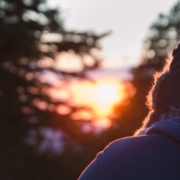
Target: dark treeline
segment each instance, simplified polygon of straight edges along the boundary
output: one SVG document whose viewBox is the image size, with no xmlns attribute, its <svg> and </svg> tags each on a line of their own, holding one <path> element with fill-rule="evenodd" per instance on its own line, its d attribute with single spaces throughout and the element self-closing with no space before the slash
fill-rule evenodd
<svg viewBox="0 0 180 180">
<path fill-rule="evenodd" d="M 136 89 L 136 95 L 129 99 L 129 105 L 122 103 L 114 108 L 114 113 L 116 118 L 112 118 L 114 126 L 98 135 L 93 134 L 93 132 L 84 134 L 81 130 L 84 122 L 80 121 L 73 121 L 70 115 L 59 115 L 55 110 L 55 106 L 62 105 L 68 106 L 71 110 L 70 112 L 76 112 L 79 107 L 70 106 L 68 102 L 52 100 L 48 94 L 48 89 L 54 86 L 50 82 L 41 80 L 41 75 L 48 72 L 57 77 L 59 81 L 64 82 L 63 88 L 71 79 L 88 79 L 86 72 L 92 69 L 98 68 L 102 59 L 95 54 L 93 50 L 100 50 L 100 45 L 99 40 L 109 33 L 97 34 L 93 32 L 83 32 L 67 31 L 64 27 L 63 20 L 59 9 L 49 9 L 44 0 L 1 0 L 0 3 L 0 179 L 7 180 L 13 179 L 24 180 L 49 179 L 54 180 L 59 179 L 63 180 L 76 179 L 89 162 L 94 158 L 97 152 L 101 150 L 111 141 L 125 136 L 132 135 L 135 130 L 140 127 L 141 122 L 147 114 L 147 109 L 145 105 L 145 97 L 150 87 L 153 73 L 161 69 L 164 64 L 170 50 L 172 50 L 179 40 L 180 34 L 179 28 L 180 18 L 180 3 L 175 4 L 168 15 L 160 14 L 156 21 L 151 26 L 147 37 L 144 43 L 144 50 L 141 64 L 136 68 L 132 70 L 133 79 L 131 82 Z M 72 53 L 79 56 L 82 64 L 81 70 L 68 72 L 64 70 L 56 68 L 56 55 L 61 52 L 65 52 Z M 50 58 L 52 65 L 47 64 L 42 61 L 46 58 Z M 91 56 L 92 61 L 90 64 L 86 62 L 85 56 Z M 39 109 L 38 104 L 44 107 Z"/>
<path fill-rule="evenodd" d="M 179 0 L 171 9 L 168 14 L 160 14 L 154 23 L 150 26 L 149 31 L 146 38 L 143 43 L 143 48 L 142 57 L 140 65 L 132 70 L 133 79 L 132 82 L 133 86 L 135 87 L 137 91 L 135 97 L 131 98 L 131 102 L 128 108 L 125 108 L 123 115 L 119 120 L 123 122 L 128 124 L 124 125 L 131 131 L 131 127 L 136 128 L 140 127 L 142 121 L 147 115 L 148 110 L 145 104 L 146 100 L 146 96 L 152 84 L 153 78 L 153 74 L 158 71 L 162 70 L 167 60 L 167 59 L 171 58 L 171 54 L 173 50 L 177 45 L 180 39 L 180 29 L 179 31 L 180 23 L 180 16 L 178 15 L 180 12 L 180 5 Z M 121 111 L 123 105 L 118 106 L 120 107 L 116 107 L 116 114 Z M 125 120 L 129 118 L 129 121 Z"/>
<path fill-rule="evenodd" d="M 0 3 L 0 120 L 0 179 L 73 179 L 73 177 L 77 177 L 84 165 L 81 165 L 80 154 L 76 142 L 78 137 L 83 136 L 80 132 L 81 124 L 73 122 L 69 117 L 58 116 L 59 122 L 57 132 L 52 126 L 51 118 L 57 118 L 57 112 L 53 109 L 58 105 L 67 103 L 63 101 L 54 101 L 48 95 L 48 89 L 52 84 L 40 81 L 40 76 L 44 73 L 48 72 L 56 76 L 60 81 L 68 83 L 72 79 L 86 79 L 86 71 L 99 67 L 101 59 L 91 52 L 94 49 L 98 50 L 100 47 L 98 42 L 105 34 L 98 35 L 92 32 L 82 32 L 68 31 L 64 28 L 59 9 L 49 9 L 44 0 L 1 0 Z M 61 52 L 66 52 L 73 53 L 79 56 L 82 64 L 80 72 L 67 72 L 56 68 L 56 64 L 55 56 Z M 43 64 L 43 58 L 49 58 L 52 62 L 52 66 Z M 58 153 L 56 157 L 52 155 L 62 151 L 65 145 L 67 150 L 61 157 Z M 91 64 L 86 63 L 85 58 L 86 54 L 90 56 L 92 60 Z M 44 109 L 38 108 L 37 104 L 43 105 Z M 76 107 L 71 106 L 72 111 L 76 111 Z M 74 152 L 71 147 L 76 147 Z M 79 166 L 74 164 L 80 162 Z"/>
</svg>

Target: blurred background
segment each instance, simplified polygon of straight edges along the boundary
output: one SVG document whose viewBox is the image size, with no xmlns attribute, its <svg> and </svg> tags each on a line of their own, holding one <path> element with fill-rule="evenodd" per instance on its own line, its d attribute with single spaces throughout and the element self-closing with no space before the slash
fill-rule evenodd
<svg viewBox="0 0 180 180">
<path fill-rule="evenodd" d="M 4 180 L 37 180 L 41 179 L 48 180 L 73 180 L 77 179 L 86 166 L 95 158 L 96 154 L 114 140 L 132 135 L 140 127 L 149 110 L 145 107 L 146 95 L 150 88 L 154 72 L 161 70 L 167 58 L 171 57 L 171 53 L 180 40 L 180 1 L 174 0 L 145 1 L 141 0 L 113 0 L 109 1 L 103 0 L 0 0 L 0 178 Z"/>
</svg>

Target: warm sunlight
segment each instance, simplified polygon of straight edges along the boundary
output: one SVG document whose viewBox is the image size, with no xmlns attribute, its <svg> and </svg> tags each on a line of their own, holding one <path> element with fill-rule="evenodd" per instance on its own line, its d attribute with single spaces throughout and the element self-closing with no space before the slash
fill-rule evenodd
<svg viewBox="0 0 180 180">
<path fill-rule="evenodd" d="M 120 99 L 120 95 L 118 91 L 119 91 L 119 85 L 110 83 L 99 83 L 95 88 L 95 94 L 97 98 L 97 101 L 105 104 L 111 104 L 115 102 Z"/>
<path fill-rule="evenodd" d="M 63 102 L 65 101 L 68 103 L 67 106 L 76 107 L 80 109 L 71 113 L 71 109 L 61 105 L 56 108 L 56 112 L 62 115 L 70 114 L 70 115 L 73 120 L 77 120 L 92 121 L 91 124 L 95 127 L 100 128 L 108 128 L 111 124 L 111 120 L 108 118 L 113 115 L 113 109 L 115 105 L 121 103 L 128 104 L 129 101 L 126 101 L 128 98 L 133 96 L 136 92 L 134 88 L 131 83 L 123 82 L 118 81 L 120 80 L 112 79 L 101 79 L 94 82 L 88 81 L 74 81 L 63 85 L 62 83 L 57 84 L 54 88 L 49 88 L 48 93 L 54 103 L 58 100 Z M 45 105 L 41 103 L 43 109 Z M 34 103 L 38 105 L 39 103 Z"/>
<path fill-rule="evenodd" d="M 47 93 L 51 98 L 52 102 L 60 101 L 63 102 L 67 102 L 66 106 L 59 105 L 55 109 L 58 114 L 65 115 L 69 114 L 73 120 L 77 120 L 90 121 L 92 126 L 96 129 L 106 129 L 111 126 L 111 121 L 109 117 L 113 117 L 113 110 L 116 105 L 122 102 L 124 105 L 129 103 L 128 98 L 134 96 L 135 92 L 136 92 L 134 88 L 131 83 L 123 82 L 116 79 L 100 79 L 93 82 L 87 80 L 81 81 L 72 81 L 68 83 L 65 83 L 54 81 L 54 88 L 47 88 Z M 51 107 L 47 107 L 43 102 L 35 102 L 35 105 L 42 109 L 52 109 Z M 73 112 L 69 107 L 76 107 L 80 109 Z"/>
<path fill-rule="evenodd" d="M 97 116 L 99 118 L 106 118 L 112 113 L 113 107 L 116 103 L 121 101 L 123 98 L 124 90 L 123 86 L 119 81 L 111 80 L 108 80 L 104 81 L 99 81 L 95 83 L 85 82 L 78 83 L 74 83 L 72 86 L 72 91 L 75 97 L 75 102 L 77 105 L 81 105 L 82 104 L 89 107 L 94 111 L 96 117 Z"/>
</svg>

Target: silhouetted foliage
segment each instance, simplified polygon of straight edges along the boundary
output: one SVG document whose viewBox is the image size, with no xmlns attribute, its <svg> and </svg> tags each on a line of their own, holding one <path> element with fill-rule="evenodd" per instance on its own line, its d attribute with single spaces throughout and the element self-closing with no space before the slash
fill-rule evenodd
<svg viewBox="0 0 180 180">
<path fill-rule="evenodd" d="M 153 79 L 153 75 L 156 71 L 160 71 L 165 64 L 166 60 L 171 54 L 172 51 L 178 43 L 180 39 L 180 28 L 179 30 L 180 24 L 180 2 L 178 1 L 171 9 L 168 14 L 159 14 L 157 19 L 150 27 L 144 42 L 143 43 L 143 53 L 140 65 L 136 68 L 133 68 L 132 71 L 133 78 L 132 83 L 136 89 L 136 93 L 134 97 L 130 99 L 130 103 L 128 107 L 123 108 L 123 104 L 119 105 L 114 111 L 118 114 L 120 111 L 121 115 L 119 119 L 121 128 L 129 130 L 129 135 L 131 135 L 141 124 L 143 120 L 147 114 L 148 110 L 145 104 L 147 94 L 151 86 L 151 83 Z"/>
<path fill-rule="evenodd" d="M 137 95 L 136 95 L 140 101 L 140 102 L 136 104 L 141 104 L 139 108 L 140 109 L 144 109 L 143 112 L 143 116 L 148 111 L 141 107 L 144 106 L 145 97 L 151 85 L 152 80 L 154 72 L 156 71 L 160 71 L 165 64 L 166 60 L 169 56 L 171 56 L 172 51 L 178 43 L 180 39 L 180 29 L 179 31 L 180 23 L 180 3 L 178 0 L 177 3 L 173 6 L 168 14 L 159 14 L 159 15 L 156 21 L 151 25 L 146 39 L 144 42 L 144 51 L 141 64 L 136 70 L 135 68 L 133 72 L 134 74 L 134 78 L 133 82 L 135 86 L 137 89 Z"/>
<path fill-rule="evenodd" d="M 74 170 L 69 176 L 69 178 L 65 177 L 65 173 L 64 168 L 71 168 L 72 166 L 68 164 L 69 162 L 64 162 L 63 157 L 67 158 L 69 155 L 69 161 L 73 160 L 73 158 L 83 158 L 72 154 L 74 153 L 71 149 L 68 156 L 59 157 L 58 161 L 43 154 L 45 152 L 51 151 L 51 146 L 58 149 L 61 154 L 62 142 L 60 141 L 65 139 L 70 142 L 72 137 L 68 135 L 67 127 L 62 127 L 62 133 L 49 127 L 53 127 L 49 117 L 57 114 L 53 108 L 59 104 L 67 104 L 63 101 L 53 101 L 49 96 L 47 92 L 48 88 L 53 87 L 52 83 L 48 81 L 48 74 L 54 75 L 58 80 L 67 82 L 71 79 L 76 78 L 85 79 L 87 71 L 99 67 L 100 59 L 92 51 L 100 49 L 99 40 L 109 33 L 98 35 L 93 32 L 83 32 L 67 31 L 64 27 L 63 21 L 61 18 L 59 9 L 50 9 L 47 5 L 45 0 L 1 0 L 0 3 L 0 117 L 1 121 L 0 128 L 0 178 L 5 180 L 8 179 L 71 179 L 78 176 L 81 170 L 82 166 L 77 167 L 78 171 Z M 78 71 L 67 71 L 57 67 L 57 61 L 56 57 L 61 52 L 66 52 L 78 56 L 82 68 Z M 85 57 L 87 55 L 91 57 L 91 64 L 87 63 Z M 59 121 L 65 121 L 64 116 L 59 116 Z M 74 130 L 81 126 L 74 123 Z M 41 80 L 42 75 L 45 75 L 46 80 Z M 33 149 L 25 144 L 33 145 Z M 47 58 L 50 65 L 45 62 Z M 42 153 L 38 155 L 37 149 Z M 43 108 L 38 108 L 40 103 Z M 73 110 L 77 107 L 69 107 Z M 61 171 L 57 167 L 63 167 Z M 53 144 L 56 139 L 58 141 Z"/>
<path fill-rule="evenodd" d="M 116 118 L 114 118 L 113 126 L 104 132 L 93 137 L 91 133 L 83 134 L 80 130 L 82 126 L 82 121 L 74 121 L 67 115 L 60 115 L 53 110 L 55 106 L 63 104 L 68 105 L 63 101 L 55 101 L 47 94 L 47 90 L 53 86 L 48 77 L 52 75 L 59 81 L 68 83 L 72 78 L 85 79 L 87 71 L 98 67 L 101 60 L 92 51 L 100 48 L 98 41 L 108 33 L 98 35 L 92 32 L 85 32 L 81 33 L 72 31 L 70 32 L 65 29 L 58 9 L 49 9 L 44 0 L 1 0 L 0 5 L 0 116 L 1 121 L 0 128 L 0 178 L 5 180 L 8 179 L 49 179 L 53 180 L 60 179 L 67 180 L 72 179 L 76 179 L 88 163 L 95 157 L 96 153 L 103 149 L 108 143 L 115 139 L 130 135 L 140 126 L 142 121 L 147 114 L 147 109 L 145 105 L 145 98 L 150 87 L 154 72 L 162 68 L 169 53 L 174 47 L 180 39 L 180 32 L 179 28 L 180 18 L 180 2 L 178 1 L 168 14 L 161 14 L 151 26 L 144 44 L 143 55 L 141 63 L 138 67 L 131 70 L 134 78 L 131 82 L 136 89 L 136 93 L 134 97 L 129 98 L 129 102 L 121 102 L 115 109 Z M 66 71 L 57 67 L 57 61 L 56 57 L 61 52 L 66 52 L 70 54 L 76 55 L 80 58 L 82 65 L 80 70 L 72 71 Z M 86 62 L 86 55 L 90 56 L 93 60 L 90 64 Z M 72 112 L 76 111 L 76 107 L 69 106 Z M 60 155 L 53 155 L 52 148 Z M 40 103 L 43 108 L 38 108 Z M 26 145 L 27 142 L 33 146 Z M 61 153 L 64 147 L 66 150 Z"/>
</svg>

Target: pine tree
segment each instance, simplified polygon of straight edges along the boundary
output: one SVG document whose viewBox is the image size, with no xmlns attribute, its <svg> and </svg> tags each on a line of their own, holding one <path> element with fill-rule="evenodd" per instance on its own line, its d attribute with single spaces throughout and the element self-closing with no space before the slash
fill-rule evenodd
<svg viewBox="0 0 180 180">
<path fill-rule="evenodd" d="M 50 9 L 47 5 L 45 0 L 1 0 L 0 3 L 0 123 L 0 139 L 1 143 L 0 148 L 0 156 L 1 162 L 0 171 L 3 179 L 23 179 L 24 175 L 35 171 L 32 166 L 36 165 L 38 157 L 30 147 L 25 145 L 27 143 L 37 146 L 46 138 L 48 142 L 52 140 L 50 136 L 56 136 L 59 142 L 63 136 L 60 131 L 53 131 L 49 128 L 51 125 L 49 116 L 52 114 L 53 108 L 60 104 L 67 104 L 63 101 L 53 101 L 47 93 L 48 88 L 53 87 L 52 83 L 47 80 L 43 81 L 39 78 L 45 74 L 51 74 L 61 81 L 68 83 L 69 79 L 82 79 L 87 78 L 86 71 L 99 67 L 101 59 L 94 54 L 94 50 L 100 50 L 99 40 L 109 33 L 106 33 L 98 35 L 93 32 L 83 32 L 67 31 L 64 27 L 64 23 L 61 17 L 61 12 L 58 8 L 54 9 Z M 56 67 L 57 55 L 63 52 L 71 54 L 79 57 L 81 68 L 79 71 L 67 71 Z M 86 61 L 86 56 L 91 57 L 91 64 Z M 49 150 L 49 146 L 54 144 L 51 142 L 45 149 Z M 30 158 L 36 157 L 35 161 L 31 162 Z M 25 173 L 18 174 L 24 168 Z M 39 108 L 38 103 L 45 108 Z M 73 110 L 77 107 L 68 107 Z M 41 172 L 38 178 L 42 178 Z M 63 145 L 59 143 L 59 148 Z M 30 166 L 30 168 L 25 168 L 25 166 Z M 48 179 L 48 177 L 43 178 Z"/>
<path fill-rule="evenodd" d="M 121 113 L 119 118 L 120 124 L 125 130 L 127 127 L 128 135 L 132 135 L 134 131 L 140 127 L 143 120 L 147 115 L 148 109 L 145 104 L 146 100 L 146 96 L 152 84 L 153 78 L 153 74 L 157 71 L 161 70 L 165 64 L 167 58 L 171 55 L 172 51 L 178 43 L 180 39 L 180 3 L 178 0 L 177 2 L 166 15 L 162 13 L 158 15 L 157 19 L 151 24 L 146 37 L 143 43 L 143 47 L 141 60 L 139 66 L 132 69 L 133 78 L 131 82 L 136 89 L 136 93 L 134 97 L 130 99 L 130 103 L 128 107 L 124 107 L 122 103 L 116 108 L 115 113 L 117 114 Z"/>
<path fill-rule="evenodd" d="M 137 90 L 137 94 L 136 94 L 134 103 L 140 104 L 139 105 L 138 109 L 142 109 L 142 114 L 141 118 L 145 117 L 147 113 L 147 109 L 144 104 L 146 100 L 145 98 L 151 86 L 151 83 L 153 79 L 153 74 L 157 71 L 161 71 L 166 62 L 166 59 L 171 56 L 173 50 L 177 45 L 180 39 L 180 29 L 179 31 L 180 23 L 180 3 L 178 0 L 177 3 L 170 9 L 169 13 L 165 14 L 161 13 L 150 27 L 144 42 L 143 45 L 144 49 L 143 50 L 143 54 L 141 62 L 141 64 L 136 68 L 133 71 L 134 78 L 132 82 L 134 86 L 135 86 Z"/>
</svg>

